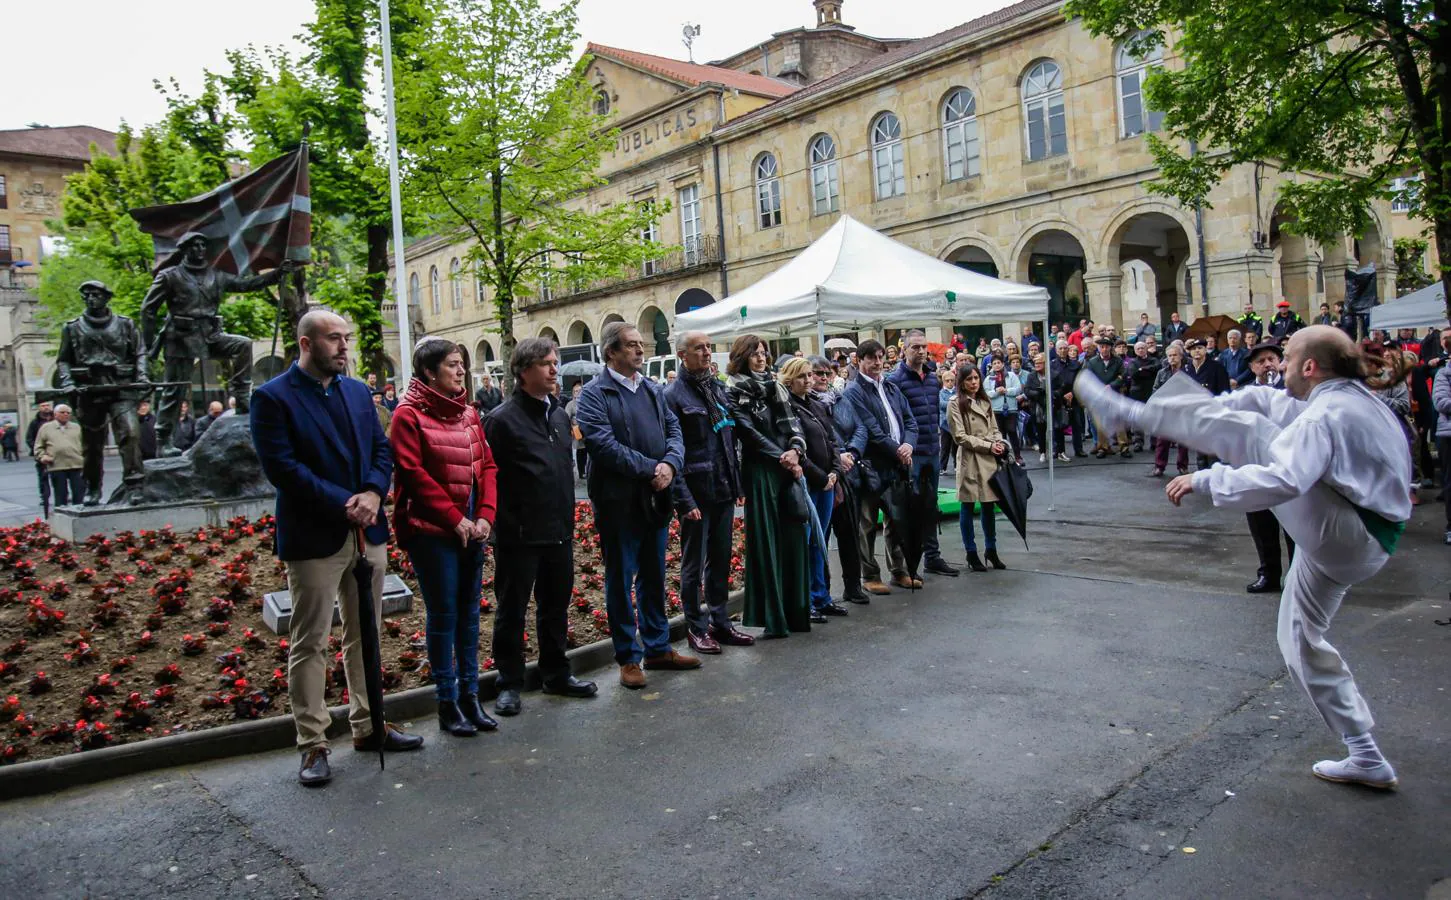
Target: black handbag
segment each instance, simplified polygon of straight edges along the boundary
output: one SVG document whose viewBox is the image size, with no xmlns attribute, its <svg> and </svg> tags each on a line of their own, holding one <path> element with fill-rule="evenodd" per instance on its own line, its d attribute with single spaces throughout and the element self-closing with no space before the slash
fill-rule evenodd
<svg viewBox="0 0 1451 900">
<path fill-rule="evenodd" d="M 810 501 L 807 495 L 804 478 L 800 479 L 792 479 L 791 483 L 782 494 L 780 502 L 781 506 L 780 513 L 783 521 L 790 524 L 804 524 L 810 521 L 811 515 Z"/>
</svg>

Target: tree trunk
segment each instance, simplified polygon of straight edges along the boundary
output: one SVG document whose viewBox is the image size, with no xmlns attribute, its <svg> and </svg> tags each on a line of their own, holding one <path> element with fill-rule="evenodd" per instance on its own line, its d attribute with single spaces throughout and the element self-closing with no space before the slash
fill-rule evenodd
<svg viewBox="0 0 1451 900">
<path fill-rule="evenodd" d="M 380 314 L 374 323 L 361 325 L 368 332 L 359 336 L 359 345 L 370 348 L 365 362 L 368 370 L 377 373 L 382 381 L 388 380 L 386 350 L 383 337 L 384 323 L 382 308 L 386 293 L 389 268 L 389 247 L 390 229 L 387 223 L 368 225 L 366 230 L 367 250 L 367 272 L 366 281 L 370 301 Z M 409 313 L 407 296 L 397 298 L 398 314 L 405 315 Z M 411 352 L 411 348 L 400 347 L 400 354 Z M 400 249 L 400 266 L 402 261 Z"/>
<path fill-rule="evenodd" d="M 1437 251 L 1438 261 L 1438 279 L 1443 287 L 1443 301 L 1446 308 L 1448 318 L 1451 318 L 1451 216 L 1438 216 L 1434 221 L 1434 243 Z"/>
</svg>

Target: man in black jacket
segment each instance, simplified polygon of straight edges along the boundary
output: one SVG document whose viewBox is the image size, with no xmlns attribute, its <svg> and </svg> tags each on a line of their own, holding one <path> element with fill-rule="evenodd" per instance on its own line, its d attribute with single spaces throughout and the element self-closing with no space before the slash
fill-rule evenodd
<svg viewBox="0 0 1451 900">
<path fill-rule="evenodd" d="M 142 399 L 137 405 L 137 409 L 139 429 L 139 447 L 142 459 L 147 460 L 156 458 L 157 452 L 156 417 L 152 412 L 150 402 Z"/>
<path fill-rule="evenodd" d="M 569 417 L 549 399 L 557 379 L 558 357 L 554 343 L 546 338 L 529 338 L 516 345 L 511 365 L 516 385 L 509 401 L 495 408 L 484 421 L 484 431 L 497 465 L 497 507 L 494 524 L 496 594 L 499 602 L 493 629 L 493 654 L 500 673 L 495 711 L 506 716 L 520 713 L 525 666 L 523 644 L 526 612 L 531 593 L 536 600 L 540 674 L 544 692 L 584 698 L 596 694 L 596 684 L 573 677 L 567 655 L 568 606 L 574 579 L 573 540 L 574 483 Z"/>
<path fill-rule="evenodd" d="M 1202 339 L 1194 338 L 1185 343 L 1191 359 L 1191 364 L 1187 372 L 1214 395 L 1230 392 L 1228 372 L 1218 360 L 1209 355 L 1206 342 Z"/>
<path fill-rule="evenodd" d="M 1099 337 L 1096 342 L 1098 353 L 1088 361 L 1086 368 L 1113 391 L 1122 393 L 1125 387 L 1124 362 L 1113 353 L 1114 341 L 1107 337 Z M 1098 441 L 1094 454 L 1100 459 L 1105 458 L 1110 451 L 1110 439 L 1109 430 L 1100 423 L 1098 430 Z M 1128 459 L 1132 456 L 1127 432 L 1122 430 L 1113 436 L 1119 447 L 1121 456 Z"/>
<path fill-rule="evenodd" d="M 681 537 L 681 595 L 689 645 L 699 653 L 720 654 L 722 645 L 751 646 L 755 638 L 731 625 L 727 605 L 729 589 L 734 511 L 743 496 L 729 404 L 722 384 L 711 372 L 711 340 L 703 332 L 687 332 L 677 337 L 676 348 L 683 365 L 683 373 L 664 389 L 665 401 L 680 423 L 685 464 L 673 483 Z M 708 617 L 701 612 L 702 594 L 709 611 Z"/>
<path fill-rule="evenodd" d="M 883 377 L 884 349 L 879 342 L 869 339 L 858 346 L 859 372 L 844 391 L 843 401 L 852 404 L 856 419 L 867 428 L 864 480 L 859 498 L 860 514 L 858 541 L 865 590 L 874 594 L 887 594 L 891 591 L 881 579 L 881 570 L 875 559 L 875 541 L 879 514 L 883 514 L 882 493 L 899 477 L 907 477 L 912 461 L 912 447 L 915 440 L 916 422 L 910 406 L 898 387 Z M 922 587 L 921 582 L 908 575 L 902 548 L 891 540 L 895 532 L 889 518 L 886 539 L 886 553 L 894 584 L 905 588 Z"/>
<path fill-rule="evenodd" d="M 1281 593 L 1281 582 L 1283 570 L 1280 540 L 1282 529 L 1272 509 L 1246 513 L 1249 530 L 1256 549 L 1259 563 L 1256 580 L 1245 588 L 1248 593 Z M 1284 390 L 1286 385 L 1278 369 L 1284 354 L 1278 342 L 1271 337 L 1259 344 L 1250 352 L 1247 362 L 1254 379 L 1240 389 L 1257 385 Z M 1293 560 L 1294 542 L 1285 532 L 1284 539 L 1288 554 Z"/>
<path fill-rule="evenodd" d="M 1083 441 L 1086 425 L 1082 407 L 1074 403 L 1073 384 L 1082 367 L 1079 361 L 1072 356 L 1072 346 L 1067 340 L 1061 339 L 1055 344 L 1055 355 L 1049 359 L 1049 385 L 1053 395 L 1054 422 L 1049 425 L 1053 433 L 1053 451 L 1060 462 L 1070 461 L 1065 452 L 1065 430 L 1071 426 L 1073 436 L 1073 446 L 1076 458 L 1086 457 L 1083 446 Z"/>
<path fill-rule="evenodd" d="M 1188 325 L 1183 322 L 1178 311 L 1171 314 L 1171 320 L 1164 330 L 1164 341 L 1166 346 L 1171 343 L 1177 340 L 1182 340 L 1188 329 Z"/>
<path fill-rule="evenodd" d="M 42 426 L 54 418 L 52 403 L 48 401 L 38 404 L 36 416 L 32 419 L 27 428 L 26 441 L 29 455 L 34 456 L 34 447 L 39 430 Z M 46 465 L 36 460 L 35 466 L 38 478 L 39 489 L 42 505 L 47 518 L 49 514 L 51 495 L 51 486 Z"/>
<path fill-rule="evenodd" d="M 475 396 L 475 405 L 481 416 L 485 416 L 503 403 L 503 396 L 499 388 L 492 386 L 489 374 L 482 374 L 481 379 L 481 384 Z"/>
</svg>

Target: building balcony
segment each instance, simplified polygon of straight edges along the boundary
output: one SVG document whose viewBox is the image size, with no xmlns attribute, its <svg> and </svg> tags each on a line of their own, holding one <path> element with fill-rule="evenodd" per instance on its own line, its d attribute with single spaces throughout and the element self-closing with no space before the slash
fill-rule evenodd
<svg viewBox="0 0 1451 900">
<path fill-rule="evenodd" d="M 667 280 L 698 272 L 717 268 L 724 259 L 723 241 L 719 235 L 701 235 L 695 240 L 660 258 L 648 261 L 637 268 L 615 276 L 577 283 L 569 281 L 566 270 L 561 270 L 557 284 L 544 292 L 544 297 L 519 298 L 516 305 L 521 310 L 541 310 L 563 305 L 602 294 L 612 293 L 660 280 Z"/>
</svg>

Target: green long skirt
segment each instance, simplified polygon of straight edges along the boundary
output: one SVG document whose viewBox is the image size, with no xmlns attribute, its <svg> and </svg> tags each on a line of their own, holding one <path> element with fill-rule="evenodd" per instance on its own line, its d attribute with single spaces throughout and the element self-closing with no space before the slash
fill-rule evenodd
<svg viewBox="0 0 1451 900">
<path fill-rule="evenodd" d="M 744 513 L 746 539 L 745 562 L 745 593 L 743 624 L 749 627 L 763 627 L 768 635 L 783 635 L 790 631 L 809 631 L 810 579 L 808 561 L 807 525 L 784 523 L 780 514 L 782 494 L 789 485 L 789 475 L 778 466 L 757 465 L 748 462 L 743 468 L 746 501 Z"/>
</svg>

